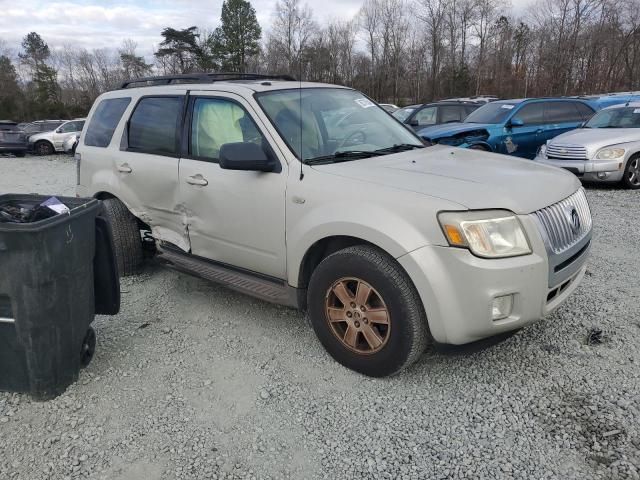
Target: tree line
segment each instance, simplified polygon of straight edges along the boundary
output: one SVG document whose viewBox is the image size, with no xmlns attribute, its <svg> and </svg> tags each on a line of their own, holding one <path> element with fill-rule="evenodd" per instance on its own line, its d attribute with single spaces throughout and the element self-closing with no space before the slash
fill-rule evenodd
<svg viewBox="0 0 640 480">
<path fill-rule="evenodd" d="M 219 27 L 212 29 L 196 26 L 185 28 L 166 27 L 160 33 L 162 39 L 149 62 L 138 51 L 138 45 L 126 39 L 118 49 L 85 49 L 67 46 L 52 49 L 35 31 L 25 36 L 17 55 L 0 40 L 0 118 L 29 119 L 49 117 L 69 117 L 86 114 L 96 96 L 128 78 L 199 71 L 217 71 L 289 74 L 301 79 L 353 86 L 382 102 L 406 104 L 450 97 L 489 94 L 504 98 L 585 94 L 610 91 L 640 90 L 640 0 L 536 0 L 523 15 L 515 18 L 505 0 L 364 0 L 359 12 L 352 18 L 319 22 L 311 9 L 300 0 L 277 0 L 271 22 L 263 35 L 252 4 L 245 0 L 224 0 Z"/>
</svg>

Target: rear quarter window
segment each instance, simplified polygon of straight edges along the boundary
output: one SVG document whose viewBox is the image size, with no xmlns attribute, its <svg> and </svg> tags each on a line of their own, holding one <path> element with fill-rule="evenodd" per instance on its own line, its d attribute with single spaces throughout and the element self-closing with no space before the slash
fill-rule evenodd
<svg viewBox="0 0 640 480">
<path fill-rule="evenodd" d="M 84 144 L 88 146 L 103 147 L 107 147 L 111 141 L 114 132 L 124 112 L 130 103 L 132 98 L 103 99 L 98 106 L 90 121 L 85 135 Z"/>
</svg>

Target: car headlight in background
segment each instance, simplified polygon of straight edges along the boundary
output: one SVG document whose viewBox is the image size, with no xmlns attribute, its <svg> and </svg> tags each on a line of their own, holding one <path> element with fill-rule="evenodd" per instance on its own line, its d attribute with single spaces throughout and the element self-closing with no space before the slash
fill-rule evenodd
<svg viewBox="0 0 640 480">
<path fill-rule="evenodd" d="M 617 159 L 623 157 L 625 154 L 625 150 L 621 148 L 606 148 L 599 151 L 596 155 L 596 159 Z"/>
<path fill-rule="evenodd" d="M 539 148 L 537 154 L 538 152 L 538 155 L 546 158 L 546 152 L 547 146 L 546 144 L 542 144 Z"/>
<path fill-rule="evenodd" d="M 505 211 L 472 211 L 468 212 L 443 212 L 439 214 L 438 218 L 449 244 L 454 247 L 467 248 L 476 256 L 488 258 L 500 258 L 524 255 L 531 253 L 531 248 L 520 221 L 513 213 Z"/>
</svg>

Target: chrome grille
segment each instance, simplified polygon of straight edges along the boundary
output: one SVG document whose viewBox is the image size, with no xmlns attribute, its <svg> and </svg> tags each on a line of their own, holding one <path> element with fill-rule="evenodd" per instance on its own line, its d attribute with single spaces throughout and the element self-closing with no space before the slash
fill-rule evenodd
<svg viewBox="0 0 640 480">
<path fill-rule="evenodd" d="M 545 232 L 549 243 L 548 247 L 556 254 L 562 253 L 569 249 L 585 237 L 591 231 L 592 225 L 592 220 L 590 210 L 583 187 L 581 187 L 576 193 L 557 203 L 537 211 L 534 214 L 537 218 Z M 579 226 L 577 229 L 572 223 L 572 211 L 574 207 L 579 219 Z"/>
<path fill-rule="evenodd" d="M 587 153 L 586 148 L 581 146 L 556 144 L 551 143 L 547 145 L 546 152 L 547 157 L 560 159 L 573 160 L 587 160 Z"/>
</svg>

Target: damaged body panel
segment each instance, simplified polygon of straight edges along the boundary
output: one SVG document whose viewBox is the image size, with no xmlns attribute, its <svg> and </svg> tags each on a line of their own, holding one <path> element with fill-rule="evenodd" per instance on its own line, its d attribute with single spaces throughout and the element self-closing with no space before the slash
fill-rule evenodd
<svg viewBox="0 0 640 480">
<path fill-rule="evenodd" d="M 594 113 L 596 108 L 585 101 L 569 99 L 526 99 L 498 101 L 489 103 L 470 114 L 464 122 L 448 124 L 426 128 L 418 132 L 421 137 L 432 144 L 442 144 L 464 148 L 481 149 L 498 153 L 530 159 L 534 158 L 540 146 L 555 136 L 578 127 Z"/>
</svg>

